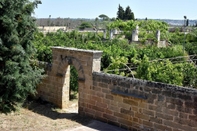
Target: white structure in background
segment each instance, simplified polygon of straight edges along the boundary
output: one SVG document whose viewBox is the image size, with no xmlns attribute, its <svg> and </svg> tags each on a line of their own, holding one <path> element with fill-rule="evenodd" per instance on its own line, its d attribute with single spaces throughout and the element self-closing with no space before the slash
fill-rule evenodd
<svg viewBox="0 0 197 131">
<path fill-rule="evenodd" d="M 110 40 L 113 39 L 113 30 L 110 30 Z"/>
<path fill-rule="evenodd" d="M 136 42 L 137 41 L 138 41 L 139 28 L 138 24 L 135 29 L 135 30 L 132 31 L 132 41 Z"/>
<path fill-rule="evenodd" d="M 159 48 L 166 47 L 168 43 L 164 40 L 162 41 L 160 41 L 160 30 L 157 30 L 156 34 L 157 46 Z"/>
<path fill-rule="evenodd" d="M 103 29 L 103 38 L 106 39 L 106 33 L 107 33 L 106 29 Z"/>
<path fill-rule="evenodd" d="M 114 29 L 110 30 L 110 40 L 116 37 L 116 35 L 120 34 L 119 33 L 117 29 Z"/>
<path fill-rule="evenodd" d="M 157 30 L 156 34 L 156 38 L 159 44 L 160 38 L 160 30 Z"/>
<path fill-rule="evenodd" d="M 114 35 L 117 35 L 118 34 L 118 30 L 116 29 L 114 29 L 113 32 Z"/>
</svg>

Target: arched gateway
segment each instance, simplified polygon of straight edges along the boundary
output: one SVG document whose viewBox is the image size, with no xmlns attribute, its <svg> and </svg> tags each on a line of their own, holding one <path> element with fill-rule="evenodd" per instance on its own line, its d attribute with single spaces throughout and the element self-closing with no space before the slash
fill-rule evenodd
<svg viewBox="0 0 197 131">
<path fill-rule="evenodd" d="M 51 102 L 61 108 L 66 108 L 69 100 L 70 76 L 70 65 L 72 65 L 76 68 L 78 72 L 79 98 L 79 106 L 81 102 L 82 103 L 83 103 L 83 99 L 84 93 L 86 93 L 91 89 L 92 83 L 92 72 L 100 72 L 100 67 L 102 51 L 85 50 L 72 48 L 54 47 L 52 47 L 52 53 L 53 57 L 52 64 L 52 69 L 49 71 L 47 71 L 47 76 L 38 87 L 37 92 L 38 90 L 38 97 L 40 97 L 45 100 Z"/>
<path fill-rule="evenodd" d="M 76 49 L 72 48 L 52 47 L 53 59 L 53 63 L 51 71 L 47 71 L 48 75 L 41 84 L 38 89 L 38 94 L 44 99 L 55 104 L 61 108 L 66 108 L 69 100 L 69 85 L 70 71 L 69 65 L 74 65 L 78 71 L 79 97 L 78 111 L 81 116 L 86 116 L 122 127 L 126 128 L 128 130 L 166 130 L 170 131 L 175 130 L 182 130 L 197 131 L 197 90 L 195 89 L 180 87 L 174 85 L 170 85 L 162 83 L 143 80 L 119 76 L 117 75 L 107 74 L 100 72 L 100 62 L 102 51 L 95 51 Z"/>
</svg>

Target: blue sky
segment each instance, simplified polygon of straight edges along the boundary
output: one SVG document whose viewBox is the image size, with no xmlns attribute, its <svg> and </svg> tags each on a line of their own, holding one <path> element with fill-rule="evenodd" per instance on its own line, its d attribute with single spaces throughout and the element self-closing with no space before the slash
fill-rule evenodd
<svg viewBox="0 0 197 131">
<path fill-rule="evenodd" d="M 144 18 L 146 17 L 150 19 L 178 19 L 182 20 L 184 15 L 189 19 L 197 20 L 197 0 L 42 0 L 42 4 L 38 6 L 37 10 L 36 8 L 34 16 L 38 18 L 48 18 L 50 14 L 52 18 L 59 18 L 57 17 L 66 18 L 93 18 L 93 19 L 97 17 L 101 14 L 104 14 L 111 18 L 113 17 L 117 17 L 118 6 L 119 4 L 125 9 L 128 5 L 134 13 L 136 18 Z"/>
</svg>

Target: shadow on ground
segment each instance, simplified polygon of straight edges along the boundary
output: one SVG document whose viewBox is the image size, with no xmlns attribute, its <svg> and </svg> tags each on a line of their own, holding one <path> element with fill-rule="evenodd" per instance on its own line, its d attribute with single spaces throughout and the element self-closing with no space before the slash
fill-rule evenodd
<svg viewBox="0 0 197 131">
<path fill-rule="evenodd" d="M 63 130 L 65 131 L 125 131 L 125 130 L 115 126 L 110 125 L 106 123 L 101 122 L 93 119 L 89 117 L 83 117 L 78 115 L 78 113 L 68 113 L 55 107 L 53 104 L 43 101 L 39 99 L 37 100 L 29 100 L 24 103 L 23 107 L 26 108 L 31 111 L 38 114 L 49 118 L 53 120 L 62 119 L 67 119 L 78 123 L 82 126 L 75 127 L 71 127 L 68 129 Z"/>
<path fill-rule="evenodd" d="M 90 123 L 93 119 L 92 119 L 88 117 L 83 117 L 79 115 L 77 114 L 79 113 L 68 113 L 65 111 L 58 108 L 52 104 L 47 102 L 40 99 L 36 100 L 32 100 L 30 97 L 24 104 L 23 107 L 29 109 L 27 110 L 31 110 L 33 112 L 49 118 L 53 120 L 62 119 L 67 119 L 77 122 L 81 124 L 86 124 Z M 73 112 L 75 112 L 74 110 Z"/>
</svg>

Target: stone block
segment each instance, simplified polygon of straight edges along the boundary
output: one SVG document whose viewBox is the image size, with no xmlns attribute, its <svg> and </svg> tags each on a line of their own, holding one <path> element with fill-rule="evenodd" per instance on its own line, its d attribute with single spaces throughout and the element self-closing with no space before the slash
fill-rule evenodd
<svg viewBox="0 0 197 131">
<path fill-rule="evenodd" d="M 128 120 L 129 116 L 129 115 L 124 113 L 114 112 L 114 116 L 117 116 L 115 117 L 120 118 Z"/>
<path fill-rule="evenodd" d="M 103 99 L 105 95 L 104 93 L 100 92 L 96 92 L 96 94 L 95 95 Z"/>
<path fill-rule="evenodd" d="M 123 97 L 118 95 L 113 95 L 113 100 L 117 102 L 121 102 L 119 103 L 123 102 Z"/>
<path fill-rule="evenodd" d="M 96 106 L 103 108 L 107 108 L 108 106 L 106 103 L 96 102 Z"/>
<path fill-rule="evenodd" d="M 92 110 L 93 109 L 96 111 L 104 112 L 106 110 L 104 108 L 96 106 L 92 106 Z"/>
<path fill-rule="evenodd" d="M 103 103 L 107 103 L 105 104 L 110 105 L 111 101 L 112 100 L 107 99 L 103 99 Z"/>
<path fill-rule="evenodd" d="M 179 118 L 188 119 L 189 117 L 188 113 L 185 113 L 179 112 L 179 117 L 178 115 Z"/>
<path fill-rule="evenodd" d="M 105 98 L 111 100 L 115 99 L 114 98 L 112 95 L 106 94 Z"/>
<path fill-rule="evenodd" d="M 151 122 L 147 120 L 143 120 L 143 125 L 150 127 L 153 127 L 153 122 Z"/>
<path fill-rule="evenodd" d="M 157 117 L 150 117 L 150 121 L 155 123 L 162 124 L 162 119 Z"/>
<path fill-rule="evenodd" d="M 175 104 L 167 103 L 167 108 L 170 109 L 175 109 L 176 107 L 176 105 Z"/>
<path fill-rule="evenodd" d="M 111 93 L 110 92 L 110 90 L 108 89 L 102 88 L 102 93 L 107 94 Z"/>
<path fill-rule="evenodd" d="M 129 115 L 130 116 L 134 116 L 134 111 L 125 109 L 123 108 L 121 108 L 120 111 L 120 113 Z"/>
<path fill-rule="evenodd" d="M 120 102 L 118 102 L 118 106 L 127 110 L 131 110 L 132 109 L 132 105 L 127 104 Z"/>
<path fill-rule="evenodd" d="M 150 91 L 154 94 L 161 94 L 163 92 L 158 88 L 154 88 Z"/>
<path fill-rule="evenodd" d="M 166 126 L 161 124 L 154 123 L 154 128 L 157 129 L 161 130 L 162 131 L 172 131 L 172 128 L 170 126 Z"/>
<path fill-rule="evenodd" d="M 145 114 L 151 116 L 155 116 L 155 111 L 151 110 L 143 109 L 143 114 Z"/>
<path fill-rule="evenodd" d="M 102 83 L 98 83 L 99 87 L 104 88 L 108 88 L 108 84 Z"/>
<path fill-rule="evenodd" d="M 102 98 L 101 98 L 97 96 L 93 95 L 90 99 L 92 99 L 96 102 L 102 102 Z"/>
<path fill-rule="evenodd" d="M 115 112 L 120 112 L 120 107 L 115 106 L 111 105 L 110 106 L 109 104 L 108 109 Z"/>
<path fill-rule="evenodd" d="M 151 104 L 154 104 L 157 98 L 157 95 L 153 94 L 149 94 L 148 97 L 147 102 Z"/>
<path fill-rule="evenodd" d="M 178 116 L 178 112 L 179 113 L 177 110 L 173 110 L 163 107 L 162 109 L 162 113 L 174 116 Z"/>
<path fill-rule="evenodd" d="M 172 115 L 164 114 L 161 112 L 156 112 L 156 115 L 154 115 L 158 118 L 164 119 L 167 120 L 173 120 L 173 116 Z"/>
<path fill-rule="evenodd" d="M 148 109 L 151 110 L 156 110 L 157 108 L 157 106 L 152 104 L 148 104 Z"/>
<path fill-rule="evenodd" d="M 117 120 L 117 117 L 109 114 L 104 113 L 103 116 L 105 118 L 108 120 L 110 120 L 114 122 L 117 122 L 118 118 Z"/>
<path fill-rule="evenodd" d="M 162 91 L 162 95 L 170 97 L 172 96 L 172 92 L 169 90 L 164 90 L 166 91 Z"/>
<path fill-rule="evenodd" d="M 135 112 L 134 115 L 134 117 L 136 117 L 142 120 L 149 120 L 151 118 L 149 116 L 142 113 Z"/>
<path fill-rule="evenodd" d="M 197 115 L 189 115 L 189 119 L 197 122 Z"/>
<path fill-rule="evenodd" d="M 182 129 L 182 125 L 178 123 L 171 121 L 167 120 L 163 120 L 163 125 L 168 126 L 173 128 Z"/>
<path fill-rule="evenodd" d="M 125 103 L 131 105 L 138 106 L 138 101 L 136 101 L 129 99 L 123 99 L 123 103 Z"/>
<path fill-rule="evenodd" d="M 122 124 L 124 124 L 128 126 L 132 126 L 133 122 L 122 118 L 118 118 L 118 122 Z"/>
<path fill-rule="evenodd" d="M 106 115 L 107 114 L 111 114 L 111 116 L 114 112 L 110 110 L 108 108 L 106 109 L 105 110 Z"/>
<path fill-rule="evenodd" d="M 142 101 L 141 100 L 138 104 L 138 107 L 146 109 L 148 108 L 148 104 Z"/>
<path fill-rule="evenodd" d="M 133 122 L 139 123 L 137 122 L 139 122 L 139 118 L 135 117 L 133 118 Z"/>
<path fill-rule="evenodd" d="M 193 109 L 188 107 L 182 106 L 178 106 L 177 104 L 176 109 L 177 111 L 186 113 L 190 113 L 190 115 L 193 111 Z"/>
<path fill-rule="evenodd" d="M 171 103 L 176 105 L 181 106 L 183 105 L 183 101 L 182 100 L 169 97 L 167 97 L 166 100 L 166 102 Z"/>
<path fill-rule="evenodd" d="M 191 108 L 197 108 L 197 104 L 196 107 L 195 106 L 195 104 L 191 101 L 185 101 L 185 107 Z"/>
<path fill-rule="evenodd" d="M 178 98 L 183 100 L 190 101 L 192 100 L 192 96 L 190 94 L 186 94 L 178 93 L 177 96 Z"/>
<path fill-rule="evenodd" d="M 93 105 L 96 105 L 96 101 L 92 99 L 88 99 L 86 100 L 89 104 Z"/>
<path fill-rule="evenodd" d="M 85 108 L 84 110 L 85 112 L 90 114 L 94 116 L 95 114 L 95 110 L 89 108 Z"/>
</svg>

